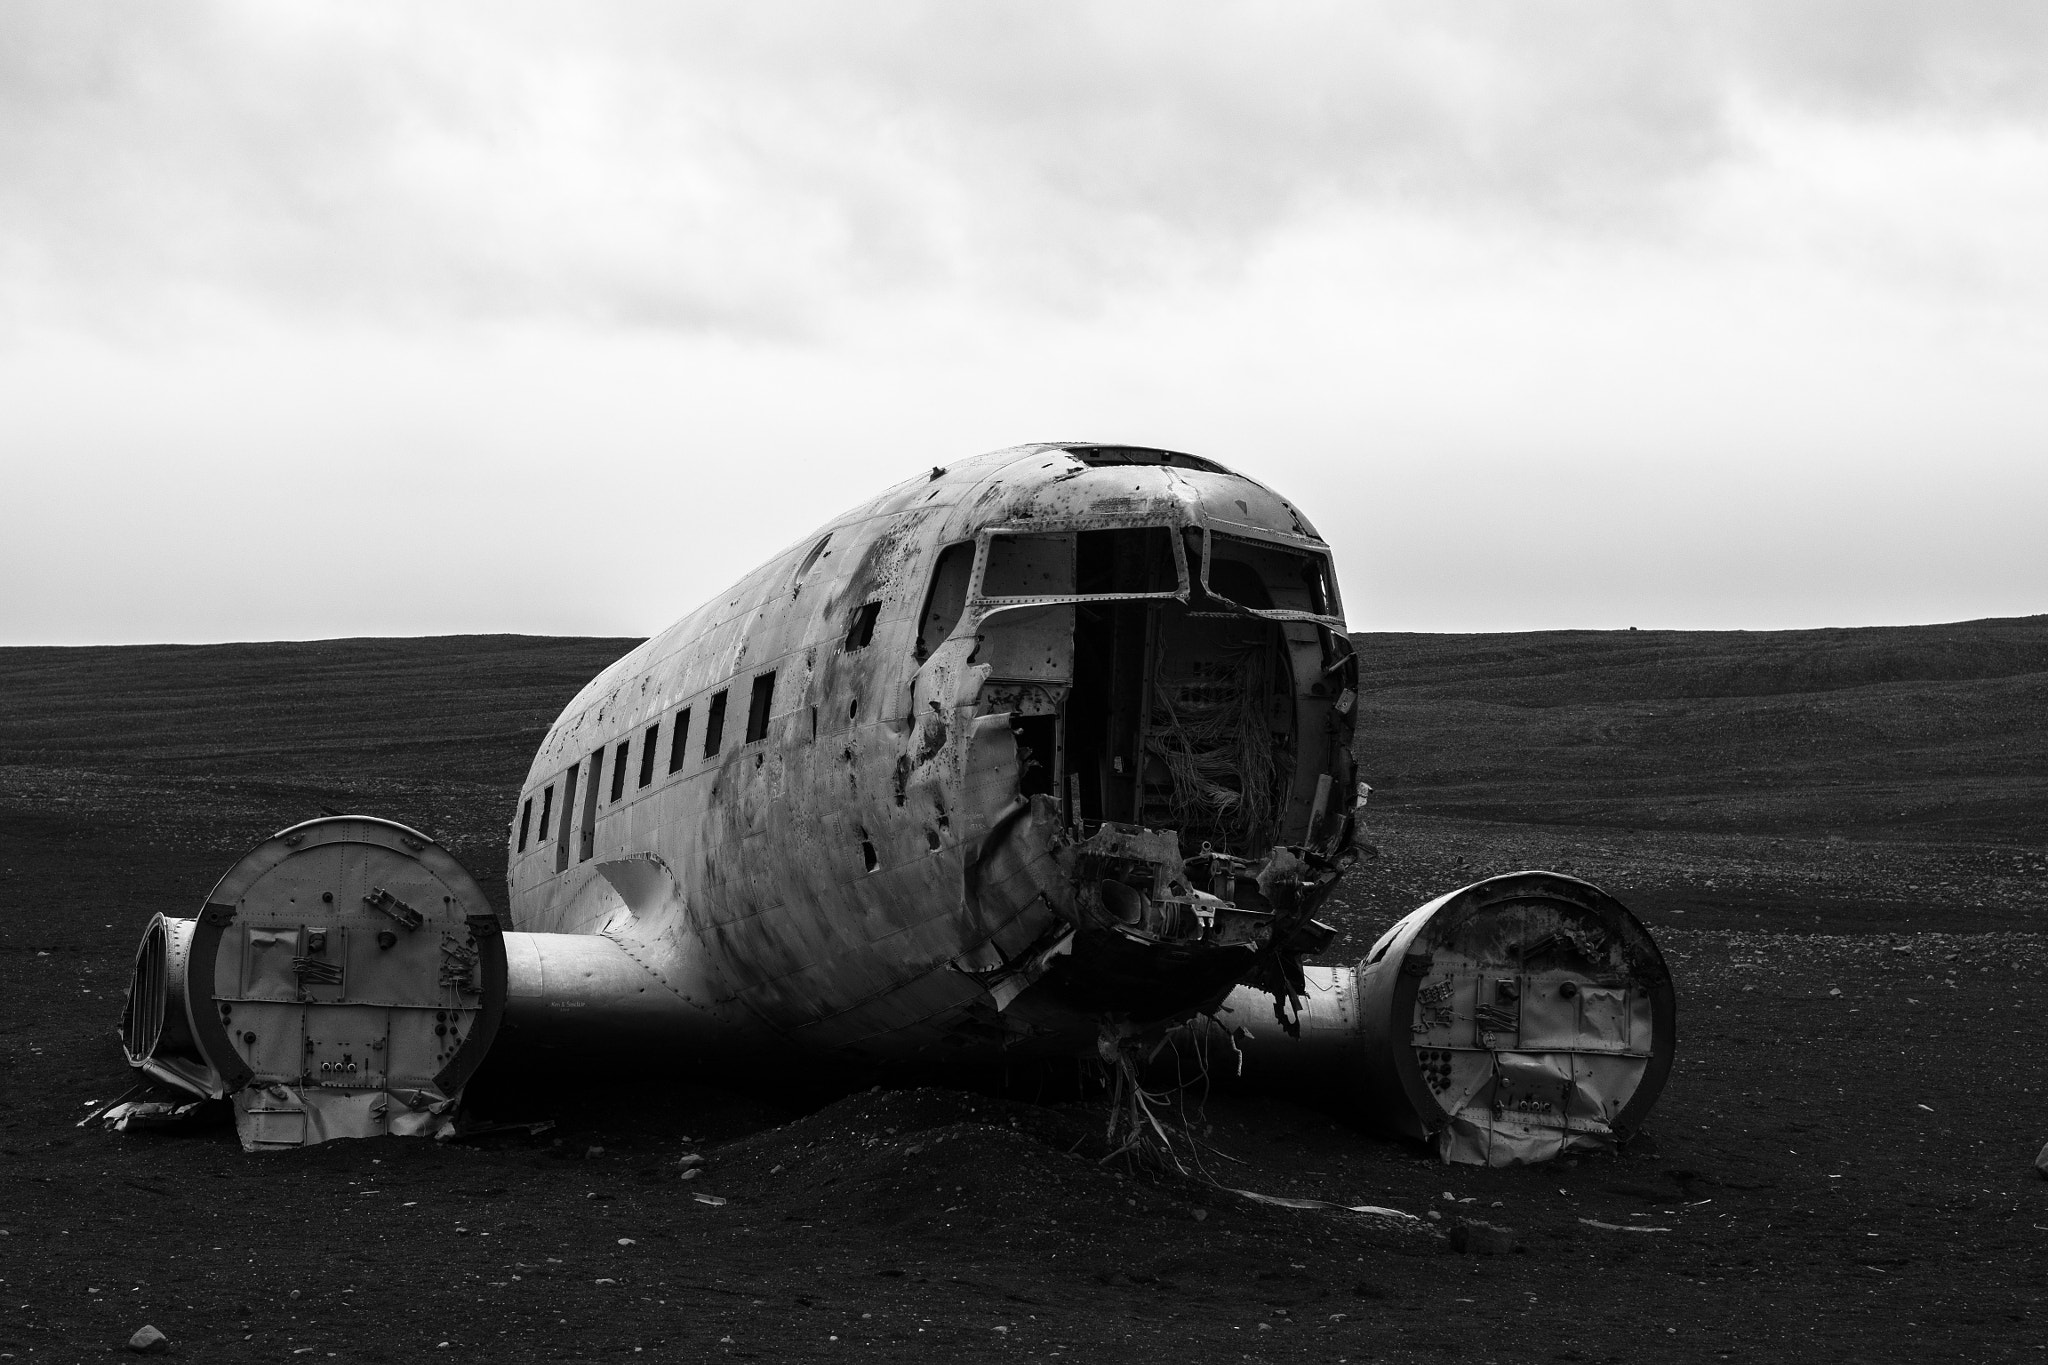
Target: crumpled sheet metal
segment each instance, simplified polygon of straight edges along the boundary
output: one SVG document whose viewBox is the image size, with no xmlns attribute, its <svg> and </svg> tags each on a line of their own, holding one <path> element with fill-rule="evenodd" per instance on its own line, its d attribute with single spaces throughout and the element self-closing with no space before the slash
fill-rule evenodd
<svg viewBox="0 0 2048 1365">
<path fill-rule="evenodd" d="M 161 1099 L 140 1099 L 118 1103 L 94 1117 L 112 1131 L 125 1132 L 137 1130 L 178 1128 L 190 1122 L 207 1101 L 196 1099 L 181 1102 Z"/>
<path fill-rule="evenodd" d="M 340 1138 L 404 1136 L 450 1137 L 455 1131 L 453 1112 L 459 1099 L 427 1086 L 406 1093 L 380 1090 L 342 1090 L 275 1083 L 244 1088 L 231 1096 L 238 1135 L 245 1152 L 311 1145 Z"/>
</svg>

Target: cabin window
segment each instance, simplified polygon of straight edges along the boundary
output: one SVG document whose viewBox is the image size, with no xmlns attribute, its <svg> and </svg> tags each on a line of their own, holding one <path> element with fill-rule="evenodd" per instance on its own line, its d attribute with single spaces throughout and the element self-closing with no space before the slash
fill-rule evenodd
<svg viewBox="0 0 2048 1365">
<path fill-rule="evenodd" d="M 519 825 L 517 844 L 517 851 L 522 853 L 527 849 L 533 806 L 532 798 L 528 796 L 523 803 Z"/>
<path fill-rule="evenodd" d="M 542 808 L 537 838 L 545 841 L 549 834 L 555 788 L 551 783 L 542 793 Z"/>
<path fill-rule="evenodd" d="M 583 797 L 578 855 L 578 862 L 590 860 L 594 853 L 594 838 L 598 797 L 603 771 L 605 748 L 599 747 L 590 755 L 588 776 Z"/>
<path fill-rule="evenodd" d="M 945 547 L 937 558 L 921 615 L 916 656 L 921 663 L 952 633 L 964 609 L 974 561 L 975 546 L 973 541 L 962 541 Z"/>
<path fill-rule="evenodd" d="M 569 860 L 573 822 L 573 814 L 578 786 L 580 765 L 572 764 L 566 773 L 563 784 L 562 815 L 558 827 L 555 862 L 556 873 L 566 870 Z"/>
<path fill-rule="evenodd" d="M 708 708 L 703 751 L 703 755 L 708 758 L 719 753 L 722 740 L 722 732 L 727 702 L 727 692 L 721 691 L 712 697 Z"/>
<path fill-rule="evenodd" d="M 614 753 L 612 775 L 609 800 L 614 803 L 620 801 L 623 797 L 630 746 L 630 740 L 619 742 Z"/>
<path fill-rule="evenodd" d="M 846 652 L 858 651 L 871 643 L 882 603 L 878 600 L 862 604 L 852 615 L 843 647 Z"/>
<path fill-rule="evenodd" d="M 637 780 L 638 788 L 644 789 L 652 783 L 655 772 L 655 758 L 657 751 L 660 723 L 657 723 L 646 728 L 643 737 L 641 758 Z"/>
<path fill-rule="evenodd" d="M 776 675 L 773 670 L 757 676 L 753 681 L 749 704 L 745 742 L 752 743 L 767 738 Z"/>
<path fill-rule="evenodd" d="M 684 766 L 686 759 L 686 745 L 690 724 L 690 708 L 686 707 L 678 712 L 673 725 L 667 769 L 670 774 L 674 774 Z"/>
</svg>

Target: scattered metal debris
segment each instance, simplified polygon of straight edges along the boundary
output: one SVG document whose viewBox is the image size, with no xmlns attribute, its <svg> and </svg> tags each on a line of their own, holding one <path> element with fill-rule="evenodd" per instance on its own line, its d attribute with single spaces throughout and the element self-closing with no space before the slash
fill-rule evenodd
<svg viewBox="0 0 2048 1365">
<path fill-rule="evenodd" d="M 1369 1205 L 1348 1205 L 1320 1200 L 1268 1195 L 1248 1190 L 1230 1187 L 1222 1187 L 1231 1193 L 1252 1201 L 1275 1206 L 1308 1210 L 1320 1209 L 1347 1212 L 1401 1222 L 1420 1222 L 1417 1215 L 1386 1207 Z"/>
</svg>

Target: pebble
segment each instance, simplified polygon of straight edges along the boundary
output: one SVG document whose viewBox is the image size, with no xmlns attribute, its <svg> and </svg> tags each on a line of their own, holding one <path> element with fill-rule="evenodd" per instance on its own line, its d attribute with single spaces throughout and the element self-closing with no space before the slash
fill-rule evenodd
<svg viewBox="0 0 2048 1365">
<path fill-rule="evenodd" d="M 677 1164 L 682 1167 L 697 1167 L 705 1164 L 705 1158 L 699 1153 L 687 1153 L 678 1158 Z"/>
<path fill-rule="evenodd" d="M 2045 1145 L 2037 1156 L 2035 1163 L 2036 1170 L 2044 1179 L 2048 1179 L 2048 1145 Z"/>
<path fill-rule="evenodd" d="M 132 1335 L 126 1344 L 126 1350 L 141 1354 L 161 1354 L 168 1353 L 171 1347 L 170 1339 L 152 1325 L 144 1325 Z"/>
</svg>

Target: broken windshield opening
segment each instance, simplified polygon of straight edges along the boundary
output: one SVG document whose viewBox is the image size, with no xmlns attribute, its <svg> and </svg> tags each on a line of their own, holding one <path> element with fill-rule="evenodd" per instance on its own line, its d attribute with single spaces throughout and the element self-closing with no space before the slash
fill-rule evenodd
<svg viewBox="0 0 2048 1365">
<path fill-rule="evenodd" d="M 1191 604 L 1198 610 L 1239 608 L 1262 614 L 1270 612 L 1287 617 L 1334 619 L 1338 613 L 1326 555 L 1211 531 L 1207 536 L 1206 556 L 1198 580 L 1198 590 Z M 1192 562 L 1200 550 L 1201 532 L 1187 531 L 1187 554 Z"/>
<path fill-rule="evenodd" d="M 945 547 L 937 559 L 922 611 L 915 657 L 921 663 L 950 635 L 965 607 L 976 547 L 973 541 L 960 541 Z"/>
<path fill-rule="evenodd" d="M 1157 525 L 1053 532 L 990 532 L 987 555 L 977 596 L 984 599 L 1030 599 L 1173 597 L 1183 592 L 1182 566 L 1171 529 Z"/>
</svg>

